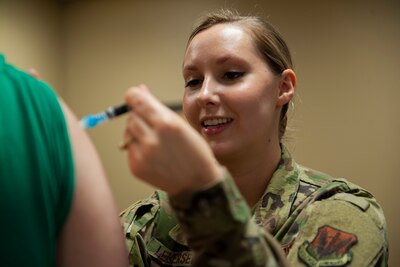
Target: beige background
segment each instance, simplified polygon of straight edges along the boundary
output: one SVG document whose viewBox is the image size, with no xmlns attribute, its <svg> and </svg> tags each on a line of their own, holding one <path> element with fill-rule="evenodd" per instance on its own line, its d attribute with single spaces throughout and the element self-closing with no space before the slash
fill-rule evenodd
<svg viewBox="0 0 400 267">
<path fill-rule="evenodd" d="M 292 51 L 298 77 L 298 94 L 290 119 L 291 130 L 286 141 L 297 161 L 305 165 L 328 173 L 334 176 L 345 177 L 371 191 L 383 206 L 388 223 L 391 247 L 390 266 L 400 266 L 400 239 L 398 210 L 399 200 L 398 152 L 400 148 L 400 108 L 397 102 L 400 97 L 399 79 L 400 65 L 400 4 L 397 0 L 289 1 L 258 1 L 254 0 L 232 1 L 145 0 L 113 1 L 40 1 L 0 0 L 0 52 L 5 53 L 9 61 L 25 69 L 32 66 L 36 67 L 42 75 L 67 101 L 79 117 L 105 108 L 123 101 L 123 93 L 129 86 L 144 83 L 150 86 L 155 95 L 165 102 L 180 101 L 183 90 L 183 82 L 180 68 L 187 37 L 196 18 L 208 10 L 224 6 L 258 14 L 267 18 L 281 30 Z M 125 155 L 116 148 L 121 139 L 125 120 L 121 118 L 89 131 L 105 166 L 118 206 L 122 209 L 134 201 L 150 194 L 153 189 L 137 181 L 129 174 Z"/>
</svg>

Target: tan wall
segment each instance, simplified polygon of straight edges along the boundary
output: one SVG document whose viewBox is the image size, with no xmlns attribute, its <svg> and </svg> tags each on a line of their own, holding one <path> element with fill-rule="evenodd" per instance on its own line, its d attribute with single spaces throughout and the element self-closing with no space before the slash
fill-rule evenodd
<svg viewBox="0 0 400 267">
<path fill-rule="evenodd" d="M 0 50 L 14 54 L 18 47 L 17 61 L 25 66 L 35 65 L 40 67 L 41 72 L 55 80 L 62 78 L 64 89 L 63 95 L 79 116 L 98 111 L 108 106 L 122 102 L 124 91 L 131 85 L 146 83 L 160 99 L 167 102 L 180 100 L 183 88 L 180 70 L 185 43 L 195 18 L 206 10 L 222 6 L 232 6 L 244 11 L 255 12 L 269 18 L 283 33 L 292 51 L 298 77 L 298 95 L 294 109 L 291 113 L 290 126 L 293 130 L 288 133 L 287 142 L 298 162 L 333 175 L 347 178 L 371 191 L 383 206 L 388 222 L 391 247 L 391 266 L 400 266 L 400 257 L 397 252 L 400 248 L 399 222 L 397 203 L 400 199 L 397 191 L 400 184 L 396 170 L 398 158 L 400 126 L 399 118 L 400 108 L 395 102 L 400 96 L 399 84 L 400 56 L 400 4 L 396 1 L 355 0 L 351 1 L 325 1 L 229 1 L 230 5 L 225 0 L 199 1 L 159 0 L 147 1 L 72 1 L 62 7 L 61 37 L 41 23 L 25 26 L 34 32 L 47 33 L 55 38 L 53 51 L 62 50 L 61 56 L 51 52 L 47 58 L 42 47 L 28 45 L 26 41 L 14 48 L 19 38 L 36 39 L 35 34 L 24 36 L 26 32 L 12 15 L 3 19 L 3 11 L 0 5 L 0 37 L 4 30 L 20 36 L 0 41 Z M 100 153 L 120 209 L 134 201 L 150 194 L 151 188 L 133 179 L 129 173 L 124 152 L 118 151 L 117 146 L 121 139 L 125 120 L 122 118 L 89 131 Z M 40 19 L 31 12 L 25 20 L 33 22 Z M 34 53 L 39 53 L 45 64 L 33 58 Z M 54 13 L 48 13 L 48 20 L 53 19 Z M 55 68 L 62 71 L 53 75 Z M 3 20 L 9 24 L 3 26 Z M 54 64 L 54 69 L 47 67 Z"/>
<path fill-rule="evenodd" d="M 60 31 L 62 24 L 61 8 L 53 0 L 38 0 L 34 1 L 26 0 L 0 0 L 0 52 L 6 55 L 7 60 L 17 66 L 25 70 L 34 67 L 40 71 L 42 78 L 55 87 L 57 91 L 61 93 L 63 88 L 63 77 L 64 75 L 62 62 L 62 32 Z"/>
</svg>

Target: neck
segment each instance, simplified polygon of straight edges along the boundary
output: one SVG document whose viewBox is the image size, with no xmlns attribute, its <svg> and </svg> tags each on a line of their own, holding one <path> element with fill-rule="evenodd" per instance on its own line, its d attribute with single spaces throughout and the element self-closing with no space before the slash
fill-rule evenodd
<svg viewBox="0 0 400 267">
<path fill-rule="evenodd" d="M 250 207 L 251 208 L 259 201 L 279 163 L 281 155 L 281 149 L 278 142 L 276 145 L 272 145 L 268 148 L 264 148 L 250 154 L 243 155 L 243 154 L 232 157 L 219 160 L 221 164 L 227 167 L 233 177 L 238 188 Z"/>
</svg>

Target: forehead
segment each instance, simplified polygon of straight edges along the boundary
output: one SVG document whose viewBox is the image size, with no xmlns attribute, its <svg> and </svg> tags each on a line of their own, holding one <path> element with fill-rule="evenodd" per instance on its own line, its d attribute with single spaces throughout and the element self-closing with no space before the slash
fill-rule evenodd
<svg viewBox="0 0 400 267">
<path fill-rule="evenodd" d="M 245 27 L 235 24 L 218 24 L 197 34 L 189 43 L 185 55 L 185 62 L 190 61 L 209 56 L 213 58 L 234 55 L 232 56 L 255 57 L 259 57 L 260 55 L 255 47 L 252 36 L 243 28 Z"/>
</svg>

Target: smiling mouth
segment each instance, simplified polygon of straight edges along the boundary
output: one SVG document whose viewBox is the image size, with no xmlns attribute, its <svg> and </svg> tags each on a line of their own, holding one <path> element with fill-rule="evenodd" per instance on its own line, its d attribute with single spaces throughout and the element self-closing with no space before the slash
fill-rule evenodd
<svg viewBox="0 0 400 267">
<path fill-rule="evenodd" d="M 216 127 L 224 125 L 229 123 L 234 120 L 230 118 L 214 118 L 216 119 L 211 119 L 203 121 L 201 124 L 203 127 L 208 128 Z"/>
</svg>

